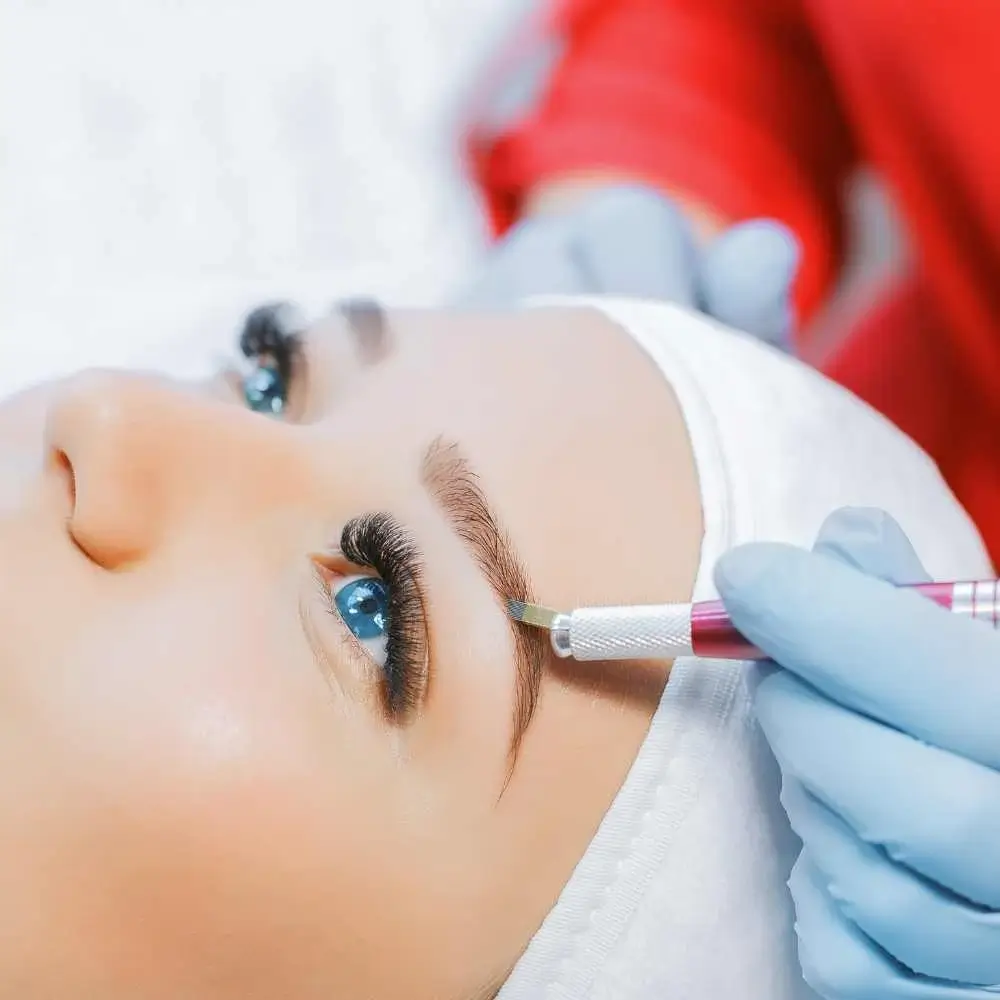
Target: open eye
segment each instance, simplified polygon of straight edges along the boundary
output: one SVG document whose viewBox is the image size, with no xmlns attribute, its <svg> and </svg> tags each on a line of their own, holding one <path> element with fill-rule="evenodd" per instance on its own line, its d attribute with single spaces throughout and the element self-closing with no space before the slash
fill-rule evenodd
<svg viewBox="0 0 1000 1000">
<path fill-rule="evenodd" d="M 245 404 L 251 410 L 270 416 L 285 416 L 291 399 L 292 384 L 296 370 L 301 366 L 302 352 L 300 334 L 305 322 L 293 307 L 284 302 L 257 307 L 245 319 L 239 341 L 240 352 L 245 359 L 240 378 L 240 387 Z"/>
<path fill-rule="evenodd" d="M 421 559 L 408 530 L 387 512 L 374 512 L 351 519 L 342 530 L 339 548 L 324 553 L 315 551 L 310 556 L 330 612 L 338 615 L 379 669 L 381 691 L 389 720 L 400 723 L 422 702 L 429 676 L 428 628 L 420 586 Z M 373 572 L 367 574 L 356 572 L 356 567 L 369 567 Z"/>
<path fill-rule="evenodd" d="M 388 628 L 388 616 L 390 593 L 387 584 L 376 576 L 354 576 L 342 578 L 331 590 L 334 605 L 350 631 L 362 644 L 378 665 L 384 668 L 387 662 Z"/>
<path fill-rule="evenodd" d="M 247 407 L 253 411 L 273 416 L 281 416 L 288 406 L 289 392 L 286 380 L 278 369 L 277 365 L 264 358 L 253 360 L 251 370 L 242 377 L 242 390 Z"/>
</svg>

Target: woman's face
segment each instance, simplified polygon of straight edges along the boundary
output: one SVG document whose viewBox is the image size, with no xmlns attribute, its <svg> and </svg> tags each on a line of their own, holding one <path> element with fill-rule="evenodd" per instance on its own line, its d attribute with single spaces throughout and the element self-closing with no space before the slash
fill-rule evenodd
<svg viewBox="0 0 1000 1000">
<path fill-rule="evenodd" d="M 382 336 L 334 320 L 309 336 L 285 421 L 248 411 L 233 377 L 205 387 L 182 387 L 147 377 L 92 373 L 26 393 L 0 409 L 0 888 L 0 994 L 7 996 L 462 998 L 488 993 L 503 978 L 557 896 L 628 770 L 665 681 L 665 667 L 551 663 L 539 636 L 516 631 L 503 613 L 503 598 L 530 596 L 550 604 L 685 599 L 695 573 L 702 526 L 684 426 L 666 384 L 626 336 L 593 313 L 539 310 L 493 317 L 410 313 L 390 318 Z"/>
</svg>

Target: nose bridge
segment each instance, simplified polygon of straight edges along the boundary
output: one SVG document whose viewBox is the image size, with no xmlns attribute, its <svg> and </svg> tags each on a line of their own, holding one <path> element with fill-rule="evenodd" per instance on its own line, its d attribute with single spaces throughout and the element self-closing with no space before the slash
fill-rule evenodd
<svg viewBox="0 0 1000 1000">
<path fill-rule="evenodd" d="M 164 541 L 165 537 L 197 517 L 233 517 L 241 505 L 274 501 L 274 482 L 287 482 L 296 456 L 289 428 L 155 377 L 99 371 L 86 373 L 68 381 L 50 408 L 45 431 L 49 452 L 70 469 L 74 503 L 70 527 L 76 541 L 100 564 L 112 567 L 140 559 Z M 260 468 L 276 464 L 272 476 L 260 477 Z"/>
</svg>

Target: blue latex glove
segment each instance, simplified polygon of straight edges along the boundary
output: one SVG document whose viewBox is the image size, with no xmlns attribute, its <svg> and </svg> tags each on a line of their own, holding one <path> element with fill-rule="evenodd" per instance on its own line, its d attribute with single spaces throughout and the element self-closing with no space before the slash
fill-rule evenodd
<svg viewBox="0 0 1000 1000">
<path fill-rule="evenodd" d="M 528 296 L 542 294 L 604 294 L 671 301 L 703 312 L 723 322 L 787 349 L 793 324 L 790 291 L 799 256 L 796 240 L 784 226 L 769 220 L 755 220 L 734 226 L 700 249 L 685 216 L 671 199 L 649 187 L 609 186 L 593 193 L 565 212 L 529 218 L 518 224 L 491 254 L 481 272 L 457 300 L 457 305 L 488 308 L 508 305 Z"/>
<path fill-rule="evenodd" d="M 898 524 L 880 511 L 844 510 L 828 520 L 813 553 L 777 544 L 755 544 L 732 551 L 720 561 L 715 578 L 736 626 L 785 669 L 766 668 L 754 698 L 758 719 L 783 772 L 782 803 L 803 846 L 789 883 L 796 910 L 800 960 L 808 983 L 829 1000 L 954 1000 L 998 995 L 984 987 L 1000 983 L 1000 635 L 985 624 L 951 615 L 918 595 L 898 591 L 875 577 L 901 582 L 923 582 L 927 576 Z"/>
</svg>

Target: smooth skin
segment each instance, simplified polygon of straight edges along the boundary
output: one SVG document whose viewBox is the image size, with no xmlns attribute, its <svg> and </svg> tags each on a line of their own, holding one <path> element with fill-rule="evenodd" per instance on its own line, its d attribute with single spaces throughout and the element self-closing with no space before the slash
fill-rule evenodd
<svg viewBox="0 0 1000 1000">
<path fill-rule="evenodd" d="M 513 772 L 509 760 L 514 679 L 511 628 L 478 566 L 420 482 L 421 457 L 440 434 L 460 445 L 524 564 L 538 599 L 555 604 L 689 599 L 702 533 L 697 484 L 683 420 L 667 384 L 626 334 L 592 312 L 533 310 L 496 316 L 413 314 L 390 316 L 391 338 L 376 361 L 363 359 L 342 321 L 332 321 L 309 336 L 310 375 L 294 399 L 295 424 L 247 412 L 228 380 L 192 388 L 141 375 L 90 373 L 25 393 L 0 408 L 0 540 L 5 584 L 0 591 L 0 749 L 5 777 L 0 789 L 0 995 L 27 998 L 343 998 L 433 1000 L 487 996 L 495 990 L 553 904 L 628 771 L 666 681 L 669 664 L 550 668 Z M 379 667 L 347 632 L 316 579 L 311 554 L 336 544 L 345 521 L 382 509 L 406 525 L 422 551 L 431 677 L 423 703 L 403 725 L 388 719 L 379 701 Z"/>
</svg>

